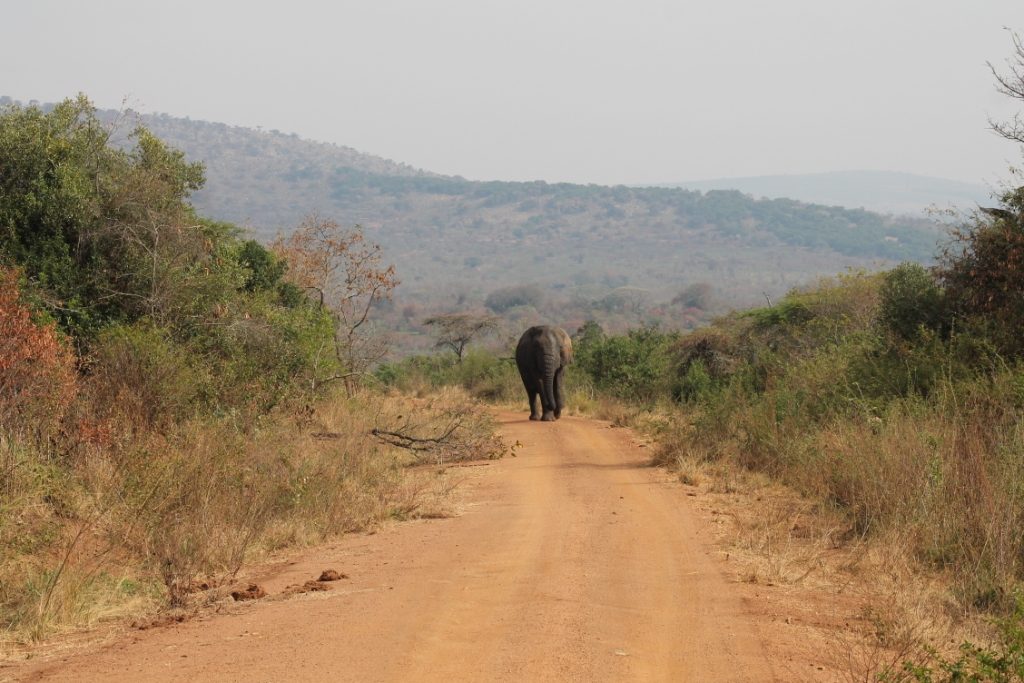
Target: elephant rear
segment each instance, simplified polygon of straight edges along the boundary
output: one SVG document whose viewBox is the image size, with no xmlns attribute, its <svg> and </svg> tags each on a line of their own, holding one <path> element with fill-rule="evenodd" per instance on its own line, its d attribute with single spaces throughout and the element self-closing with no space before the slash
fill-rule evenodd
<svg viewBox="0 0 1024 683">
<path fill-rule="evenodd" d="M 560 416 L 564 403 L 561 381 L 563 368 L 572 361 L 573 353 L 571 340 L 566 332 L 560 328 L 545 326 L 535 326 L 528 329 L 521 337 L 516 349 L 516 362 L 529 399 L 531 411 L 531 419 L 552 420 Z M 539 415 L 535 405 L 538 395 L 544 412 Z"/>
</svg>

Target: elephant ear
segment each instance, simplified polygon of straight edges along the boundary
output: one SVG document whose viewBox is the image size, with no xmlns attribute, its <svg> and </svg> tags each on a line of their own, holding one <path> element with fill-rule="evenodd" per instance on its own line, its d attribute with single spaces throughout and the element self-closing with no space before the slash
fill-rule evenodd
<svg viewBox="0 0 1024 683">
<path fill-rule="evenodd" d="M 561 363 L 564 366 L 572 363 L 574 355 L 572 341 L 568 334 L 562 328 L 557 328 L 556 335 L 559 340 Z"/>
</svg>

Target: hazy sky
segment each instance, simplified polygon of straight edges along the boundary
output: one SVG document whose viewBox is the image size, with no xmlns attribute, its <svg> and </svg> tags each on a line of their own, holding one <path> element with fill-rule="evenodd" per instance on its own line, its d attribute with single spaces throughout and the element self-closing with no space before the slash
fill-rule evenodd
<svg viewBox="0 0 1024 683">
<path fill-rule="evenodd" d="M 136 109 L 283 131 L 341 144 L 431 170 L 476 179 L 519 179 L 630 184 L 736 176 L 860 169 L 905 171 L 972 181 L 996 181 L 1021 160 L 1020 151 L 987 130 L 987 119 L 1014 111 L 996 91 L 985 61 L 1002 64 L 1013 48 L 1005 26 L 1024 33 L 1024 3 L 1019 0 L 636 0 L 515 0 L 380 0 L 323 2 L 99 1 L 3 0 L 0 4 L 0 92 L 22 100 L 54 101 L 83 91 L 102 107 L 118 107 L 125 98 Z"/>
</svg>

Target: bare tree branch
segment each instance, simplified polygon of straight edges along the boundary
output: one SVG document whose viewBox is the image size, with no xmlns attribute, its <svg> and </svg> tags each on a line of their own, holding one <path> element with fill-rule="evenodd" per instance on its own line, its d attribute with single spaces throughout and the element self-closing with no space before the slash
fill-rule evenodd
<svg viewBox="0 0 1024 683">
<path fill-rule="evenodd" d="M 1018 34 L 1009 30 L 1014 47 L 1014 52 L 1006 61 L 1006 72 L 1001 72 L 990 61 L 987 65 L 996 81 L 996 88 L 998 92 L 1013 99 L 1024 101 L 1024 39 Z M 1024 118 L 1019 112 L 1008 121 L 1002 122 L 990 119 L 989 124 L 991 129 L 1006 139 L 1024 144 Z"/>
<path fill-rule="evenodd" d="M 350 230 L 344 229 L 335 221 L 312 215 L 304 220 L 290 236 L 278 238 L 272 248 L 290 265 L 286 277 L 300 289 L 317 293 L 320 307 L 329 313 L 334 323 L 332 363 L 338 366 L 325 377 L 313 377 L 312 384 L 316 387 L 341 379 L 347 381 L 365 374 L 366 370 L 386 353 L 386 344 L 369 328 L 373 309 L 381 302 L 390 299 L 392 291 L 398 284 L 394 266 L 382 266 L 380 246 L 367 242 L 359 225 Z M 318 350 L 316 362 L 319 366 L 322 355 Z"/>
</svg>

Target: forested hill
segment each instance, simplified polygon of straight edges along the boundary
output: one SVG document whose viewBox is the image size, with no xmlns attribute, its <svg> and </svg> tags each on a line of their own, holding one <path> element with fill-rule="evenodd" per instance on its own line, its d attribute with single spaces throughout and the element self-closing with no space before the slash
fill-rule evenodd
<svg viewBox="0 0 1024 683">
<path fill-rule="evenodd" d="M 207 186 L 193 197 L 202 214 L 243 224 L 265 239 L 295 226 L 304 216 L 314 211 L 345 224 L 362 224 L 396 265 L 403 283 L 401 297 L 423 300 L 445 293 L 471 294 L 470 300 L 502 286 L 531 282 L 563 291 L 567 297 L 592 299 L 622 285 L 650 290 L 655 297 L 670 295 L 695 282 L 711 283 L 722 300 L 741 304 L 782 292 L 816 275 L 904 260 L 929 261 L 943 233 L 930 221 L 803 203 L 789 199 L 756 200 L 739 192 L 522 182 L 479 182 L 431 173 L 340 146 L 309 141 L 292 135 L 159 115 L 142 115 L 142 122 L 158 136 L 207 166 Z"/>
<path fill-rule="evenodd" d="M 963 210 L 992 202 L 993 189 L 981 183 L 970 183 L 950 179 L 887 171 L 839 171 L 822 173 L 729 178 L 680 183 L 667 183 L 662 186 L 704 191 L 716 189 L 734 189 L 758 197 L 785 197 L 805 202 L 864 208 L 871 211 L 921 216 L 934 207 L 942 210 L 952 207 Z"/>
</svg>

